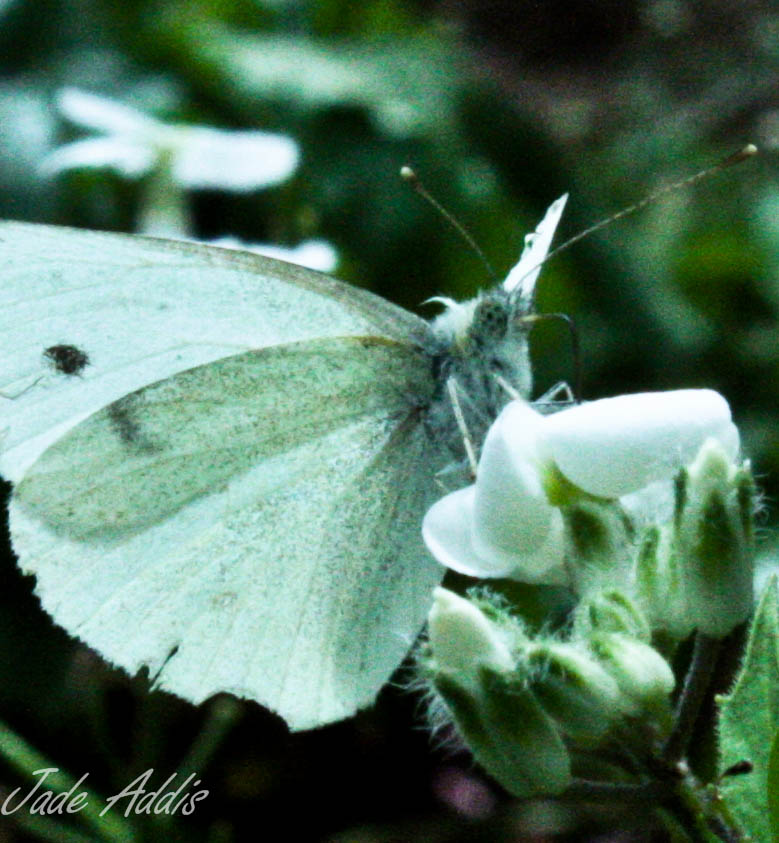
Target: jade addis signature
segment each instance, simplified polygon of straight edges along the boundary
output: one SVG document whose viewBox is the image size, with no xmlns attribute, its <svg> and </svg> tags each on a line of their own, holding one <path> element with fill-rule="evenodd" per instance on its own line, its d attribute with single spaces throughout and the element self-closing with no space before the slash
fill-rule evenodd
<svg viewBox="0 0 779 843">
<path fill-rule="evenodd" d="M 90 774 L 85 772 L 66 792 L 56 786 L 59 770 L 55 767 L 36 769 L 32 774 L 36 779 L 35 784 L 23 795 L 20 787 L 12 790 L 0 805 L 0 815 L 10 815 L 25 809 L 31 814 L 44 815 L 61 814 L 74 814 L 86 808 L 91 801 L 100 799 L 106 803 L 100 812 L 100 817 L 115 807 L 127 817 L 133 814 L 175 814 L 188 815 L 193 813 L 196 803 L 206 798 L 210 792 L 205 789 L 196 789 L 201 783 L 193 772 L 173 790 L 178 773 L 173 773 L 156 789 L 147 789 L 154 774 L 153 768 L 146 770 L 116 794 L 103 799 L 82 786 Z M 51 774 L 54 790 L 44 788 L 44 783 Z"/>
</svg>

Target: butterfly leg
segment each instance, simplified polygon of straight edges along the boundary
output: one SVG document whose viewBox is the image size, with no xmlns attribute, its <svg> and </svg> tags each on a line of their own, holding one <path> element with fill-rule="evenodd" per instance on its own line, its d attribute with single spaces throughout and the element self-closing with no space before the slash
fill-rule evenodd
<svg viewBox="0 0 779 843">
<path fill-rule="evenodd" d="M 457 390 L 457 383 L 454 377 L 450 377 L 447 381 L 447 389 L 451 402 L 454 415 L 463 440 L 463 444 L 465 449 L 472 476 L 475 480 L 477 468 L 477 459 L 474 444 L 466 423 L 459 397 Z"/>
<path fill-rule="evenodd" d="M 557 383 L 536 400 L 532 402 L 534 407 L 538 408 L 540 412 L 552 412 L 565 406 L 577 403 L 576 397 L 568 383 L 563 380 Z"/>
</svg>

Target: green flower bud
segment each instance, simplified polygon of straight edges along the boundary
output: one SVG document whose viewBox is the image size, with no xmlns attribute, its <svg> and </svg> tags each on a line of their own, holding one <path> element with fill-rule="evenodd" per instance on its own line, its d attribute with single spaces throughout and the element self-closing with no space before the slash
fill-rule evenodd
<svg viewBox="0 0 779 843">
<path fill-rule="evenodd" d="M 437 588 L 429 620 L 430 656 L 425 665 L 433 685 L 453 717 L 456 726 L 478 763 L 514 796 L 521 797 L 562 792 L 570 782 L 570 757 L 559 732 L 514 668 L 514 661 L 506 641 L 511 624 L 504 626 L 494 622 L 472 602 L 442 588 Z"/>
<path fill-rule="evenodd" d="M 566 529 L 568 556 L 568 569 L 572 577 L 574 591 L 580 596 L 608 585 L 613 587 L 627 585 L 632 561 L 631 546 L 631 525 L 622 508 L 614 501 L 583 500 L 565 507 L 562 511 Z"/>
<path fill-rule="evenodd" d="M 651 641 L 651 630 L 647 619 L 637 604 L 623 592 L 615 589 L 607 589 L 590 595 L 576 607 L 574 619 L 575 637 L 582 638 L 586 637 L 592 632 L 619 632 L 647 642 Z"/>
<path fill-rule="evenodd" d="M 460 684 L 453 675 L 441 672 L 434 675 L 433 684 L 453 716 L 456 726 L 478 763 L 510 793 L 519 798 L 541 795 L 555 795 L 565 790 L 571 781 L 570 757 L 560 734 L 550 717 L 544 712 L 532 692 L 517 681 L 486 666 L 478 671 L 478 691 L 469 690 Z"/>
<path fill-rule="evenodd" d="M 670 666 L 656 650 L 647 644 L 626 635 L 618 633 L 603 632 L 593 634 L 589 641 L 590 649 L 615 680 L 622 695 L 622 704 L 626 714 L 638 714 L 642 711 L 651 711 L 664 714 L 670 711 L 670 696 L 675 684 L 675 678 Z"/>
<path fill-rule="evenodd" d="M 636 582 L 638 595 L 645 610 L 650 619 L 652 628 L 665 630 L 673 639 L 679 641 L 689 636 L 695 627 L 687 608 L 686 596 L 678 554 L 674 545 L 674 531 L 670 525 L 660 527 L 652 525 L 646 532 L 640 545 L 636 563 Z M 677 502 L 685 490 L 677 485 Z"/>
<path fill-rule="evenodd" d="M 683 494 L 679 494 L 675 519 L 675 545 L 682 574 L 687 606 L 691 624 L 703 633 L 713 637 L 723 637 L 751 615 L 753 603 L 753 520 L 755 489 L 749 465 L 736 466 L 717 440 L 711 438 L 705 442 L 692 465 L 682 473 Z"/>
<path fill-rule="evenodd" d="M 529 686 L 544 709 L 559 725 L 565 734 L 577 740 L 595 742 L 602 738 L 622 712 L 620 705 L 620 691 L 615 680 L 584 647 L 573 643 L 552 642 L 532 644 L 525 655 L 529 676 Z"/>
</svg>

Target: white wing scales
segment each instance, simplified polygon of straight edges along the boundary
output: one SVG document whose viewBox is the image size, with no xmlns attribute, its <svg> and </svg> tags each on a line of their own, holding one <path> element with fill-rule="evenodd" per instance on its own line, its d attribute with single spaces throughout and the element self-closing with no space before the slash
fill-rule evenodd
<svg viewBox="0 0 779 843">
<path fill-rule="evenodd" d="M 324 336 L 375 335 L 401 339 L 426 330 L 424 321 L 365 291 L 350 287 L 329 277 L 260 256 L 193 244 L 18 223 L 0 223 L 0 330 L 4 352 L 0 360 L 0 432 L 5 434 L 0 473 L 16 482 L 44 449 L 73 425 L 126 393 L 189 368 L 254 348 Z M 54 373 L 43 362 L 44 349 L 68 343 L 87 354 L 90 362 L 79 376 Z"/>
<path fill-rule="evenodd" d="M 111 406 L 79 425 L 40 457 L 17 489 L 11 507 L 11 536 L 25 571 L 36 574 L 41 601 L 57 622 L 130 672 L 147 665 L 161 686 L 197 703 L 221 689 L 257 700 L 282 714 L 293 728 L 304 729 L 344 717 L 370 702 L 400 661 L 427 614 L 430 590 L 442 573 L 423 550 L 418 520 L 435 493 L 431 478 L 437 464 L 411 396 L 423 402 L 432 385 L 425 361 L 408 347 L 378 339 L 332 339 L 252 352 L 177 375 L 131 396 L 134 430 L 115 423 Z M 196 481 L 175 480 L 188 460 Z M 306 414 L 318 405 L 322 417 L 313 427 Z M 420 481 L 419 464 L 429 469 Z M 149 477 L 148 489 L 136 478 Z"/>
</svg>

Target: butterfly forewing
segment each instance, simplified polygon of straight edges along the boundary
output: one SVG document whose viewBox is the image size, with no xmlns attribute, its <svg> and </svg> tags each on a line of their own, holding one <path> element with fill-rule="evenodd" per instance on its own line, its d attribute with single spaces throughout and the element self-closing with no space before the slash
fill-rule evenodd
<svg viewBox="0 0 779 843">
<path fill-rule="evenodd" d="M 3 339 L 3 353 L 0 357 L 0 431 L 5 433 L 0 468 L 4 477 L 16 482 L 37 456 L 75 422 L 142 386 L 190 368 L 251 349 L 325 336 L 374 335 L 414 342 L 426 329 L 425 322 L 380 298 L 315 272 L 256 255 L 187 243 L 9 222 L 0 223 L 0 335 Z M 44 362 L 45 350 L 66 345 L 75 349 L 90 361 L 76 374 L 65 374 Z"/>
</svg>

